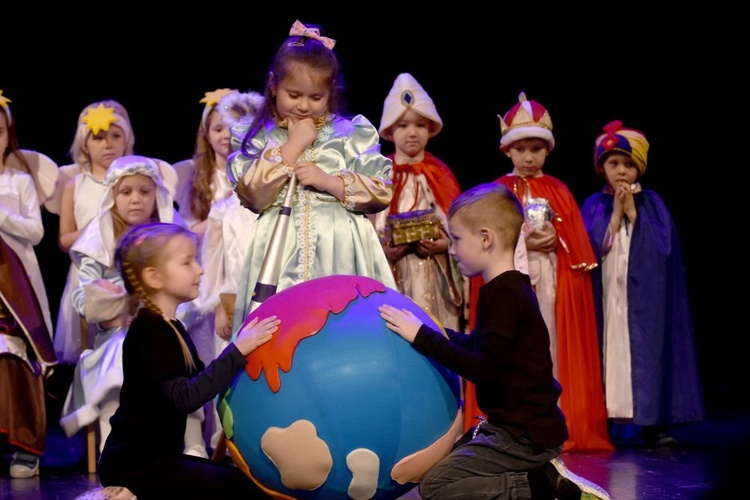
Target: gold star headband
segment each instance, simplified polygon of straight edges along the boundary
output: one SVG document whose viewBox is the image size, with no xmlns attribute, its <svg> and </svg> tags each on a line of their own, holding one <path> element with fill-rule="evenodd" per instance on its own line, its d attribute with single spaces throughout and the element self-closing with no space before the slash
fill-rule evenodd
<svg viewBox="0 0 750 500">
<path fill-rule="evenodd" d="M 109 130 L 111 124 L 117 121 L 119 117 L 115 116 L 114 108 L 104 106 L 103 104 L 99 104 L 96 108 L 89 108 L 83 118 L 83 122 L 86 123 L 87 128 L 95 135 L 101 131 L 105 131 Z"/>
<path fill-rule="evenodd" d="M 2 95 L 3 90 L 1 88 L 0 91 L 0 105 L 4 108 L 8 118 L 8 125 L 10 125 L 12 121 L 11 113 L 8 104 L 12 102 L 11 100 L 6 97 Z"/>
<path fill-rule="evenodd" d="M 222 88 L 210 92 L 206 92 L 204 97 L 198 102 L 203 103 L 208 107 L 215 106 L 219 101 L 223 97 L 228 94 L 232 92 L 232 89 Z"/>
<path fill-rule="evenodd" d="M 210 112 L 219 102 L 223 97 L 233 92 L 233 90 L 228 88 L 221 88 L 210 92 L 206 92 L 203 98 L 198 102 L 205 104 L 205 106 L 202 115 L 201 122 L 207 126 L 206 121 Z"/>
</svg>

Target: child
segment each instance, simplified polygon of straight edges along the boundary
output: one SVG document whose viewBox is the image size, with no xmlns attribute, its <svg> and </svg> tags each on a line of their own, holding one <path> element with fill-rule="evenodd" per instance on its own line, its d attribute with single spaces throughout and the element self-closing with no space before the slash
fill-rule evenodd
<svg viewBox="0 0 750 500">
<path fill-rule="evenodd" d="M 181 215 L 190 229 L 201 236 L 205 233 L 208 213 L 213 202 L 226 197 L 234 192 L 227 176 L 227 159 L 231 151 L 231 138 L 230 127 L 239 123 L 248 123 L 262 105 L 263 97 L 255 92 L 241 93 L 235 90 L 225 89 L 218 89 L 212 92 L 206 92 L 201 102 L 205 105 L 196 138 L 195 147 L 192 159 L 175 164 L 175 169 L 179 171 L 180 185 L 176 199 Z"/>
<path fill-rule="evenodd" d="M 529 274 L 549 331 L 554 374 L 565 389 L 559 404 L 567 418 L 569 437 L 563 451 L 614 450 L 608 436 L 596 325 L 595 311 L 590 272 L 597 265 L 576 200 L 563 182 L 542 172 L 547 157 L 555 146 L 550 115 L 540 103 L 528 101 L 522 92 L 518 102 L 500 120 L 502 136 L 499 147 L 512 161 L 513 171 L 495 181 L 509 187 L 523 203 L 525 211 L 524 237 L 527 251 Z"/>
<path fill-rule="evenodd" d="M 389 208 L 373 216 L 386 255 L 391 265 L 400 292 L 410 297 L 439 321 L 444 327 L 456 330 L 463 330 L 464 290 L 465 281 L 454 260 L 448 253 L 450 242 L 444 229 L 446 222 L 445 214 L 451 202 L 461 191 L 460 185 L 451 170 L 441 161 L 425 150 L 428 141 L 441 131 L 443 124 L 431 98 L 410 73 L 402 73 L 396 79 L 385 101 L 379 131 L 381 137 L 395 144 L 395 152 L 387 157 L 393 161 L 393 197 Z M 399 244 L 394 244 L 387 234 L 388 216 L 433 209 L 441 225 L 437 237 Z"/>
<path fill-rule="evenodd" d="M 104 178 L 111 163 L 120 156 L 132 154 L 135 140 L 127 111 L 119 102 L 106 100 L 92 103 L 85 107 L 79 115 L 76 132 L 69 153 L 73 164 L 62 167 L 57 189 L 57 201 L 52 201 L 54 213 L 59 213 L 59 228 L 58 243 L 61 250 L 67 254 L 73 244 L 96 214 L 104 189 Z M 54 336 L 55 349 L 59 360 L 64 363 L 75 364 L 82 352 L 81 323 L 71 300 L 71 295 L 78 283 L 78 268 L 75 263 L 71 262 L 60 302 Z M 84 344 L 89 347 L 93 345 L 94 329 L 90 327 Z"/>
<path fill-rule="evenodd" d="M 208 460 L 182 455 L 181 448 L 187 414 L 199 408 L 225 388 L 245 365 L 248 353 L 269 340 L 281 323 L 275 316 L 252 322 L 238 334 L 235 340 L 205 369 L 189 336 L 176 315 L 177 305 L 197 298 L 202 269 L 197 261 L 197 236 L 179 225 L 154 223 L 134 228 L 124 236 L 116 250 L 116 264 L 122 275 L 127 292 L 143 303 L 128 329 L 123 349 L 124 378 L 120 406 L 112 419 L 112 430 L 100 461 L 99 477 L 103 486 L 124 485 L 139 498 L 267 498 L 251 479 L 237 468 Z"/>
<path fill-rule="evenodd" d="M 183 194 L 178 199 L 179 211 L 189 228 L 199 236 L 198 256 L 202 256 L 202 241 L 209 223 L 209 213 L 214 203 L 235 196 L 227 174 L 227 159 L 231 151 L 231 127 L 241 123 L 248 124 L 263 103 L 263 96 L 254 92 L 243 93 L 229 89 L 218 89 L 212 92 L 207 92 L 202 100 L 205 106 L 196 139 L 193 159 L 177 163 L 175 167 L 180 178 L 178 190 Z M 210 298 L 204 294 L 200 295 L 208 300 L 198 299 L 182 310 L 180 319 L 185 325 L 195 343 L 202 361 L 208 364 L 220 351 L 215 351 L 214 334 L 214 311 L 221 313 L 218 303 L 218 295 Z M 213 272 L 213 266 L 203 266 Z M 207 252 L 214 252 L 216 248 L 210 248 Z"/>
<path fill-rule="evenodd" d="M 39 204 L 47 206 L 53 197 L 59 176 L 58 165 L 47 156 L 36 151 L 21 149 L 18 142 L 15 122 L 12 117 L 9 105 L 12 101 L 1 94 L 4 92 L 0 88 L 0 106 L 6 117 L 6 128 L 8 132 L 8 141 L 3 160 L 5 166 L 26 172 L 32 176 L 36 189 Z"/>
<path fill-rule="evenodd" d="M 149 221 L 182 222 L 172 205 L 172 198 L 163 184 L 159 169 L 154 160 L 140 156 L 126 155 L 115 160 L 111 165 L 104 180 L 104 190 L 97 217 L 90 222 L 71 248 L 71 259 L 80 268 L 79 282 L 72 294 L 72 301 L 77 313 L 95 326 L 96 333 L 93 348 L 83 351 L 77 364 L 72 383 L 65 401 L 60 422 L 67 435 L 71 436 L 84 426 L 99 419 L 100 449 L 104 446 L 110 429 L 109 418 L 117 407 L 122 379 L 121 349 L 127 323 L 126 297 L 121 276 L 115 267 L 113 258 L 116 242 L 127 229 Z"/>
<path fill-rule="evenodd" d="M 44 230 L 37 189 L 31 168 L 24 154 L 20 150 L 15 123 L 10 112 L 9 99 L 0 93 L 0 234 L 22 261 L 31 282 L 44 317 L 44 321 L 48 332 L 52 332 L 50 311 L 46 289 L 34 247 L 40 243 L 44 234 Z M 19 164 L 22 168 L 13 168 Z"/>
<path fill-rule="evenodd" d="M 604 490 L 568 472 L 559 457 L 564 442 L 568 436 L 564 416 L 557 404 L 562 389 L 553 376 L 548 332 L 528 275 L 514 269 L 514 256 L 524 217 L 521 203 L 507 187 L 493 183 L 476 186 L 459 195 L 451 204 L 448 215 L 451 243 L 450 254 L 455 258 L 462 273 L 467 276 L 481 276 L 485 283 L 479 292 L 476 328 L 469 334 L 446 329 L 447 336 L 424 325 L 412 312 L 384 305 L 379 308 L 388 328 L 407 340 L 415 349 L 475 384 L 479 406 L 488 417 L 460 440 L 448 456 L 426 473 L 419 482 L 419 494 L 422 499 L 441 498 L 581 498 L 582 491 L 598 498 L 610 498 Z"/>
<path fill-rule="evenodd" d="M 188 176 L 190 180 L 179 203 L 180 211 L 188 226 L 199 237 L 198 254 L 206 275 L 202 281 L 199 297 L 186 305 L 179 317 L 189 332 L 202 361 L 207 364 L 223 351 L 231 334 L 231 325 L 220 301 L 224 280 L 231 279 L 234 284 L 232 293 L 236 293 L 236 282 L 241 269 L 238 265 L 228 269 L 230 263 L 241 263 L 257 216 L 239 205 L 239 200 L 232 190 L 227 174 L 227 158 L 231 151 L 230 130 L 233 126 L 249 123 L 262 104 L 264 98 L 256 92 L 241 93 L 235 90 L 219 89 L 207 93 L 203 100 L 205 107 L 196 140 L 195 151 L 192 159 L 178 163 L 174 168 L 181 170 L 181 178 Z M 205 431 L 214 450 L 222 431 L 219 418 L 212 400 L 206 407 Z M 225 244 L 227 249 L 239 246 L 240 254 L 233 256 L 225 255 Z M 237 236 L 243 241 L 230 241 Z"/>
<path fill-rule="evenodd" d="M 40 455 L 44 452 L 46 439 L 46 416 L 44 378 L 57 361 L 54 353 L 46 294 L 33 246 L 42 238 L 43 228 L 38 200 L 33 178 L 29 173 L 8 167 L 9 159 L 15 156 L 20 165 L 28 166 L 19 149 L 16 131 L 8 105 L 9 100 L 0 93 L 0 433 L 15 452 L 10 465 L 10 477 L 15 478 L 30 478 L 39 474 Z"/>
<path fill-rule="evenodd" d="M 132 155 L 135 141 L 128 113 L 118 101 L 105 100 L 92 103 L 85 107 L 79 115 L 76 132 L 69 153 L 74 163 L 61 167 L 55 195 L 47 204 L 48 210 L 60 215 L 58 244 L 61 250 L 68 253 L 74 243 L 97 213 L 102 196 L 105 190 L 104 181 L 108 170 L 113 161 L 125 155 Z M 72 292 L 78 283 L 78 269 L 75 262 L 71 262 L 59 307 L 54 339 L 57 355 L 62 363 L 76 363 L 82 350 L 82 342 L 79 317 L 71 299 Z M 176 174 L 170 165 L 156 159 L 164 186 L 173 194 L 176 183 Z M 92 345 L 95 331 L 90 327 L 87 336 L 84 340 L 87 347 Z"/>
<path fill-rule="evenodd" d="M 296 176 L 297 184 L 290 218 L 279 253 L 268 258 L 279 262 L 278 283 L 264 283 L 280 291 L 300 282 L 335 274 L 369 276 L 396 290 L 396 284 L 374 227 L 365 215 L 383 211 L 391 201 L 392 189 L 390 178 L 391 161 L 380 153 L 379 136 L 374 126 L 360 114 L 350 120 L 339 114 L 341 85 L 338 60 L 333 52 L 334 40 L 321 36 L 317 28 L 308 28 L 297 21 L 277 52 L 268 76 L 264 105 L 230 158 L 230 180 L 244 205 L 259 215 L 239 284 L 233 323 L 236 331 L 259 298 L 253 296 L 271 239 L 291 175 Z"/>
<path fill-rule="evenodd" d="M 623 128 L 621 121 L 612 121 L 595 141 L 594 164 L 596 172 L 606 180 L 603 192 L 591 195 L 582 205 L 582 215 L 593 247 L 600 265 L 592 273 L 604 373 L 604 383 L 607 413 L 612 422 L 631 423 L 641 427 L 647 445 L 668 446 L 677 443 L 666 431 L 673 424 L 700 421 L 704 418 L 693 327 L 687 291 L 687 281 L 677 231 L 669 211 L 655 191 L 642 189 L 639 179 L 646 172 L 649 143 L 641 131 Z M 613 438 L 618 429 L 612 428 Z"/>
<path fill-rule="evenodd" d="M 15 478 L 30 478 L 39 474 L 40 457 L 45 450 L 46 432 L 45 377 L 50 374 L 56 360 L 50 332 L 47 327 L 32 285 L 21 260 L 5 241 L 4 236 L 0 230 L 0 432 L 15 451 L 10 467 L 10 477 Z"/>
</svg>

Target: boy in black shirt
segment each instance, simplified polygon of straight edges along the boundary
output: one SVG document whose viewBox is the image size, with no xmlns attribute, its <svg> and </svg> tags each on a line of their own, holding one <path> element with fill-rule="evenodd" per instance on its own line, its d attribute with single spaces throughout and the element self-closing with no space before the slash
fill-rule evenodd
<svg viewBox="0 0 750 500">
<path fill-rule="evenodd" d="M 548 332 L 528 276 L 514 269 L 514 252 L 523 222 L 523 207 L 508 187 L 495 183 L 477 186 L 461 194 L 452 202 L 448 214 L 451 243 L 449 253 L 456 259 L 460 272 L 469 277 L 481 275 L 485 283 L 479 291 L 476 328 L 469 334 L 447 330 L 447 336 L 424 325 L 413 313 L 386 305 L 380 307 L 381 316 L 389 328 L 409 342 L 421 353 L 434 359 L 475 385 L 478 407 L 489 417 L 459 441 L 450 454 L 421 478 L 418 492 L 423 500 L 446 497 L 453 499 L 516 498 L 574 499 L 583 498 L 610 499 L 606 491 L 567 470 L 558 456 L 568 436 L 565 419 L 557 403 L 562 389 L 553 376 Z"/>
</svg>

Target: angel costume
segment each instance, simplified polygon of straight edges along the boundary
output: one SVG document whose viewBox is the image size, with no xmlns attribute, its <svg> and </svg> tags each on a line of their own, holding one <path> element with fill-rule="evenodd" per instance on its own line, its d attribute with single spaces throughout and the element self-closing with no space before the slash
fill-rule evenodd
<svg viewBox="0 0 750 500">
<path fill-rule="evenodd" d="M 72 301 L 72 292 L 78 286 L 79 280 L 78 267 L 75 262 L 71 261 L 63 292 L 61 297 L 54 337 L 55 350 L 59 360 L 64 363 L 75 364 L 81 353 L 81 325 L 80 316 L 74 307 Z M 84 227 L 96 216 L 100 201 L 105 190 L 104 181 L 95 178 L 91 173 L 89 164 L 83 167 L 76 165 L 61 166 L 61 170 L 68 171 L 75 168 L 74 181 L 74 218 L 77 229 Z M 88 340 L 87 345 L 92 345 L 95 333 L 94 325 L 89 325 Z"/>
<path fill-rule="evenodd" d="M 213 329 L 214 316 L 213 309 L 205 308 L 199 302 L 192 301 L 180 309 L 180 314 L 179 318 L 189 332 L 201 359 L 206 364 L 210 363 L 216 356 Z M 182 188 L 182 198 L 178 200 L 179 213 L 188 228 L 192 227 L 201 222 L 192 211 L 190 202 L 192 194 L 190 183 Z M 213 197 L 214 203 L 229 194 L 234 195 L 225 170 L 215 169 L 213 173 Z M 180 178 L 185 175 L 192 177 L 195 167 L 194 161 L 191 159 L 180 162 L 174 166 Z M 201 256 L 204 238 L 199 238 L 198 255 Z M 204 261 L 200 262 L 205 271 L 208 267 Z"/>
<path fill-rule="evenodd" d="M 122 365 L 122 347 L 127 325 L 105 328 L 100 324 L 124 313 L 127 301 L 122 278 L 115 265 L 114 256 L 117 241 L 114 233 L 112 210 L 115 204 L 114 188 L 120 179 L 128 175 L 140 174 L 150 177 L 156 184 L 156 205 L 159 221 L 181 223 L 181 219 L 173 207 L 171 195 L 163 185 L 159 169 L 153 160 L 138 156 L 124 156 L 114 161 L 110 167 L 104 182 L 104 190 L 97 215 L 86 228 L 71 248 L 70 256 L 79 269 L 79 282 L 72 292 L 72 303 L 77 313 L 95 325 L 96 332 L 93 347 L 82 352 L 76 366 L 74 376 L 62 410 L 60 423 L 68 436 L 72 436 L 83 427 L 99 419 L 101 410 L 99 405 L 107 400 L 118 400 L 123 378 Z M 96 285 L 98 279 L 104 279 L 122 288 L 122 294 L 115 294 Z M 101 435 L 101 448 L 107 436 Z"/>
<path fill-rule="evenodd" d="M 280 266 L 278 283 L 268 284 L 280 291 L 307 280 L 330 275 L 358 275 L 370 277 L 393 289 L 397 289 L 394 278 L 373 225 L 366 215 L 383 211 L 391 201 L 392 189 L 390 177 L 392 162 L 380 153 L 379 136 L 374 126 L 360 114 L 351 120 L 331 114 L 319 128 L 316 141 L 300 155 L 298 162 L 313 162 L 326 173 L 342 178 L 345 188 L 345 198 L 342 202 L 329 193 L 297 185 L 291 209 L 290 219 L 278 257 Z M 230 180 L 244 205 L 258 215 L 254 234 L 239 282 L 232 330 L 237 331 L 251 309 L 253 294 L 293 171 L 283 160 L 279 150 L 288 138 L 288 129 L 271 120 L 265 124 L 251 140 L 252 148 L 260 152 L 260 157 L 253 160 L 240 151 L 244 127 L 233 128 L 233 153 L 229 163 Z"/>
</svg>

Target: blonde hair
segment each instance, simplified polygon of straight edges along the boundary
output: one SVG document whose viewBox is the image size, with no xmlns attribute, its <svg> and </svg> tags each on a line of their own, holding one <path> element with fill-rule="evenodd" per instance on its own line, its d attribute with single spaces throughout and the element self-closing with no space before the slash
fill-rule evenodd
<svg viewBox="0 0 750 500">
<path fill-rule="evenodd" d="M 115 253 L 115 263 L 123 278 L 126 291 L 130 294 L 132 299 L 160 315 L 164 314 L 151 298 L 154 291 L 143 282 L 141 278 L 142 272 L 148 267 L 158 267 L 163 264 L 166 255 L 164 251 L 169 241 L 177 236 L 182 235 L 192 239 L 197 245 L 197 236 L 191 231 L 177 224 L 157 222 L 152 222 L 135 226 L 123 235 L 118 244 Z M 186 368 L 193 371 L 196 367 L 195 361 L 184 339 L 175 328 L 175 333 L 182 349 Z"/>
<path fill-rule="evenodd" d="M 121 128 L 125 136 L 125 140 L 126 146 L 124 155 L 132 155 L 134 146 L 135 139 L 129 117 L 128 113 L 122 104 L 114 100 L 104 100 L 96 102 L 90 104 L 83 109 L 79 115 L 74 139 L 69 152 L 70 158 L 76 163 L 80 165 L 86 165 L 90 163 L 90 157 L 86 150 L 86 141 L 92 132 L 88 126 L 84 119 L 90 109 L 94 109 L 100 105 L 114 109 L 114 114 L 117 119 L 113 124 Z"/>
<path fill-rule="evenodd" d="M 499 234 L 503 250 L 513 251 L 518 242 L 524 218 L 523 206 L 520 201 L 510 189 L 501 184 L 493 182 L 478 185 L 461 193 L 453 200 L 448 211 L 448 219 L 457 219 L 471 231 L 477 230 L 481 227 L 487 227 Z"/>
</svg>

